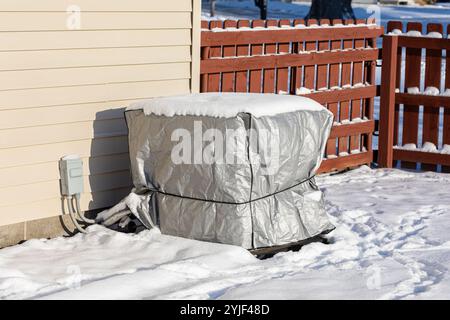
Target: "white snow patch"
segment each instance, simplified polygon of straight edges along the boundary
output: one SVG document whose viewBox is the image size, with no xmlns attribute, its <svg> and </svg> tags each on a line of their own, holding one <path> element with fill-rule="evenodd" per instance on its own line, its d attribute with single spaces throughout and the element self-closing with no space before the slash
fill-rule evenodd
<svg viewBox="0 0 450 320">
<path fill-rule="evenodd" d="M 402 30 L 398 29 L 394 29 L 387 34 L 389 35 L 397 35 L 395 36 L 401 35 L 403 34 Z"/>
<path fill-rule="evenodd" d="M 58 238 L 50 240 L 31 240 L 21 245 L 0 250 L 0 267 L 2 274 L 0 281 L 0 298 L 20 299 L 54 294 L 54 297 L 68 297 L 88 299 L 142 298 L 146 296 L 151 297 L 164 292 L 161 287 L 172 285 L 180 289 L 196 279 L 211 276 L 217 267 L 223 272 L 241 268 L 257 260 L 243 248 L 185 239 L 163 235 L 156 229 L 143 231 L 138 234 L 125 234 L 112 231 L 97 225 L 88 228 L 89 233 L 85 235 L 79 234 L 71 238 Z"/>
<path fill-rule="evenodd" d="M 315 243 L 305 246 L 298 252 L 281 253 L 270 259 L 259 261 L 242 248 L 161 235 L 157 230 L 147 230 L 135 235 L 114 232 L 99 226 L 90 226 L 88 234 L 67 238 L 32 240 L 20 245 L 0 250 L 0 298 L 7 299 L 35 298 L 50 299 L 356 299 L 447 299 L 450 286 L 450 234 L 447 229 L 450 224 L 450 174 L 416 173 L 394 169 L 376 170 L 363 167 L 342 174 L 317 176 L 317 183 L 324 194 L 326 209 L 336 230 L 327 235 L 330 244 Z M 320 193 L 309 195 L 318 200 Z"/>
<path fill-rule="evenodd" d="M 407 93 L 410 94 L 420 94 L 420 89 L 417 87 L 408 87 L 407 89 Z"/>
<path fill-rule="evenodd" d="M 327 109 L 312 99 L 291 95 L 260 94 L 244 93 L 203 93 L 201 94 L 196 94 L 156 98 L 137 102 L 130 105 L 126 110 L 143 110 L 146 115 L 153 114 L 171 117 L 177 115 L 188 115 L 218 117 L 236 117 L 240 112 L 250 113 L 256 117 L 267 116 L 296 111 L 323 111 Z"/>
<path fill-rule="evenodd" d="M 412 143 L 409 143 L 402 146 L 394 146 L 395 149 L 405 150 L 416 151 L 429 152 L 433 153 L 450 154 L 450 145 L 446 144 L 443 145 L 442 149 L 439 150 L 435 144 L 431 142 L 424 142 L 421 148 L 417 148 L 416 144 Z"/>
<path fill-rule="evenodd" d="M 311 94 L 312 92 L 312 90 L 308 88 L 304 87 L 300 87 L 296 89 L 296 95 L 302 95 Z"/>
<path fill-rule="evenodd" d="M 413 30 L 403 33 L 402 30 L 396 29 L 395 29 L 388 33 L 388 35 L 399 36 L 421 37 L 436 38 L 443 38 L 443 36 L 441 33 L 437 32 L 431 32 L 425 35 L 422 35 L 419 31 Z"/>
<path fill-rule="evenodd" d="M 435 144 L 431 142 L 425 142 L 422 146 L 421 151 L 426 152 L 431 152 L 435 153 L 438 152 L 437 148 Z"/>
<path fill-rule="evenodd" d="M 366 122 L 370 120 L 366 117 L 364 117 L 361 119 L 360 117 L 356 117 L 351 120 L 349 119 L 344 119 L 339 122 L 338 121 L 334 121 L 333 124 L 335 126 L 346 125 L 350 124 Z"/>
<path fill-rule="evenodd" d="M 296 24 L 295 26 L 287 25 L 278 26 L 256 27 L 251 28 L 245 27 L 238 28 L 234 27 L 229 27 L 223 28 L 215 27 L 210 30 L 206 28 L 202 28 L 202 31 L 223 32 L 233 32 L 245 30 L 246 31 L 253 31 L 276 30 L 284 30 L 304 28 L 307 29 L 320 29 L 324 28 L 333 29 L 340 28 L 359 27 L 370 28 L 379 25 L 375 24 L 366 24 L 360 23 L 362 24 L 347 24 L 349 25 L 337 24 L 333 25 L 325 24 L 320 25 L 316 24 L 307 25 L 301 24 Z"/>
<path fill-rule="evenodd" d="M 33 240 L 15 247 L 0 250 L 0 267 L 2 274 L 0 281 L 0 298 L 37 298 L 134 299 L 138 298 L 179 299 L 296 299 L 313 298 L 370 299 L 445 298 L 450 284 L 450 277 L 447 270 L 450 263 L 450 238 L 446 227 L 450 221 L 450 195 L 446 191 L 450 184 L 450 179 L 447 175 L 431 173 L 413 173 L 397 170 L 373 170 L 363 167 L 344 174 L 320 176 L 318 182 L 325 194 L 327 209 L 337 229 L 328 236 L 331 245 L 316 243 L 303 247 L 301 251 L 282 253 L 271 259 L 258 261 L 241 248 L 202 242 L 161 235 L 155 231 L 145 231 L 137 235 L 127 235 L 113 232 L 98 226 L 89 228 L 90 233 L 67 239 Z M 357 192 L 359 201 L 353 200 Z"/>
<path fill-rule="evenodd" d="M 303 87 L 297 88 L 296 91 L 296 95 L 302 95 L 314 93 L 319 92 L 329 92 L 346 89 L 352 89 L 363 88 L 369 86 L 371 86 L 371 84 L 366 82 L 367 83 L 357 83 L 353 85 L 349 84 L 346 84 L 342 86 L 333 86 L 329 88 L 327 87 L 322 87 L 316 90 Z"/>
<path fill-rule="evenodd" d="M 443 147 L 440 152 L 443 154 L 447 154 L 450 155 L 450 145 L 448 144 L 444 144 Z"/>
<path fill-rule="evenodd" d="M 401 146 L 395 146 L 395 148 L 405 150 L 416 150 L 417 148 L 416 144 L 412 143 L 408 143 Z"/>
<path fill-rule="evenodd" d="M 321 191 L 309 191 L 311 192 L 306 192 L 304 195 L 304 197 L 313 201 L 314 201 L 318 202 L 322 200 L 323 194 Z"/>
<path fill-rule="evenodd" d="M 440 93 L 439 89 L 433 86 L 430 86 L 425 89 L 424 94 L 427 95 L 436 96 L 440 94 Z"/>
<path fill-rule="evenodd" d="M 427 37 L 432 38 L 443 38 L 443 35 L 441 33 L 437 32 L 429 32 L 427 35 Z"/>
<path fill-rule="evenodd" d="M 418 31 L 414 30 L 411 30 L 406 33 L 407 36 L 416 37 L 422 37 L 422 33 Z"/>
<path fill-rule="evenodd" d="M 66 155 L 61 158 L 61 160 L 76 160 L 80 159 L 80 156 L 77 154 L 68 154 L 70 155 Z"/>
<path fill-rule="evenodd" d="M 442 94 L 442 96 L 450 97 L 450 88 L 449 88 L 445 90 Z"/>
</svg>

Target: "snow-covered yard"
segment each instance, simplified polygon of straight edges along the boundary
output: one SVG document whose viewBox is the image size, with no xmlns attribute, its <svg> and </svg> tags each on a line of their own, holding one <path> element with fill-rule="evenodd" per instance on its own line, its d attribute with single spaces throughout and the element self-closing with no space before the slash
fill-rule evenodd
<svg viewBox="0 0 450 320">
<path fill-rule="evenodd" d="M 327 236 L 332 244 L 315 243 L 303 247 L 301 251 L 282 253 L 263 261 L 258 260 L 242 248 L 196 241 L 161 235 L 155 230 L 147 230 L 135 235 L 117 233 L 99 226 L 91 226 L 89 234 L 49 240 L 32 240 L 20 245 L 0 250 L 0 298 L 14 299 L 23 298 L 67 298 L 170 299 L 174 298 L 189 299 L 312 299 L 316 298 L 345 299 L 390 299 L 427 298 L 450 299 L 450 234 L 447 229 L 450 224 L 450 174 L 416 173 L 397 170 L 375 170 L 363 167 L 343 174 L 318 177 L 318 183 L 325 192 L 328 212 L 337 229 Z"/>
</svg>

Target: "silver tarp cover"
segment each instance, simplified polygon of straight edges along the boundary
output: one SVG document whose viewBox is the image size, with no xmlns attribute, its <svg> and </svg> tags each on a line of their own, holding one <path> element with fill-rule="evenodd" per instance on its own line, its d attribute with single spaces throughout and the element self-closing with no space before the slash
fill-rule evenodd
<svg viewBox="0 0 450 320">
<path fill-rule="evenodd" d="M 326 215 L 322 193 L 315 184 L 314 175 L 320 164 L 333 121 L 332 113 L 324 109 L 320 111 L 302 110 L 266 116 L 255 116 L 249 113 L 240 113 L 233 117 L 219 117 L 184 115 L 165 116 L 145 113 L 141 110 L 126 110 L 126 119 L 129 130 L 129 147 L 133 185 L 133 198 L 126 199 L 118 206 L 99 215 L 99 222 L 116 221 L 128 213 L 126 209 L 138 217 L 147 227 L 158 226 L 164 234 L 242 246 L 249 249 L 280 245 L 303 240 L 333 229 Z M 217 149 L 218 139 L 224 147 L 223 161 L 205 161 L 197 146 L 202 145 L 201 151 Z M 180 151 L 180 139 L 174 139 L 173 132 L 189 133 L 192 143 L 183 144 L 184 150 Z M 214 138 L 209 141 L 199 140 L 210 129 L 214 129 Z M 191 161 L 173 161 L 173 151 L 183 158 Z M 219 133 L 225 138 L 215 139 Z M 230 132 L 234 133 L 230 139 Z"/>
</svg>

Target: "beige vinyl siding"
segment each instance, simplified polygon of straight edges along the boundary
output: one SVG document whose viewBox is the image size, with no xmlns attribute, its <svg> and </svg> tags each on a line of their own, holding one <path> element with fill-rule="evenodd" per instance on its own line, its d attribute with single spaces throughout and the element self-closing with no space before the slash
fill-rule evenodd
<svg viewBox="0 0 450 320">
<path fill-rule="evenodd" d="M 27 221 L 40 219 L 62 214 L 66 212 L 60 197 L 49 199 L 44 199 L 37 201 L 23 201 L 19 204 L 8 206 L 1 206 L 1 211 L 9 213 L 2 216 L 2 224 L 5 225 L 14 224 L 18 221 Z M 124 197 L 130 192 L 130 187 L 125 188 L 113 189 L 94 193 L 96 194 L 86 193 L 83 194 L 81 200 L 81 206 L 84 208 L 108 207 L 117 202 Z"/>
<path fill-rule="evenodd" d="M 16 167 L 20 166 L 53 161 L 60 158 L 61 153 L 66 154 L 68 150 L 83 157 L 89 157 L 104 156 L 108 155 L 128 152 L 128 144 L 126 136 L 118 136 L 120 137 L 100 138 L 64 142 L 49 144 L 40 144 L 32 146 L 4 149 L 0 149 L 0 168 Z M 20 181 L 20 175 L 16 178 Z"/>
<path fill-rule="evenodd" d="M 157 96 L 198 92 L 198 82 L 200 15 L 200 0 L 173 0 L 169 1 L 149 0 L 79 0 L 75 3 L 81 8 L 81 30 L 66 29 L 66 20 L 71 14 L 65 11 L 74 1 L 56 0 L 1 0 L 0 5 L 0 226 L 63 214 L 64 210 L 60 195 L 58 161 L 65 154 L 80 154 L 84 163 L 84 193 L 81 199 L 82 209 L 89 210 L 112 206 L 130 191 L 131 185 L 128 150 L 127 130 L 123 114 L 124 108 L 132 102 Z"/>
<path fill-rule="evenodd" d="M 189 29 L 161 29 L 157 30 L 114 30 L 88 31 L 78 30 L 64 31 L 34 32 L 0 32 L 0 51 L 35 50 L 49 50 L 66 49 L 89 48 L 137 47 L 152 46 L 166 46 L 189 45 L 191 42 Z"/>
<path fill-rule="evenodd" d="M 58 165 L 56 162 L 44 162 L 40 163 L 2 168 L 0 171 L 2 178 L 0 181 L 0 188 L 5 188 L 42 182 L 59 180 Z M 129 157 L 128 153 L 121 153 L 104 156 L 92 157 L 82 157 L 83 162 L 87 164 L 83 169 L 84 176 L 97 175 L 108 173 L 113 173 L 117 171 L 125 171 L 129 170 Z M 22 180 L 17 180 L 18 175 L 22 177 Z"/>
<path fill-rule="evenodd" d="M 5 110 L 51 106 L 100 102 L 140 98 L 152 96 L 174 94 L 189 91 L 189 79 L 174 79 L 174 80 L 139 82 L 113 83 L 109 84 L 100 84 L 80 86 L 53 87 L 19 90 L 12 90 L 0 91 L 0 100 L 2 103 L 0 106 L 0 111 Z"/>
<path fill-rule="evenodd" d="M 36 69 L 64 68 L 81 67 L 109 66 L 168 63 L 185 62 L 190 62 L 191 49 L 189 45 L 182 45 L 178 46 L 146 47 L 116 48 L 98 48 L 84 49 L 48 50 L 8 51 L 0 51 L 0 71 Z"/>
<path fill-rule="evenodd" d="M 169 0 L 165 1 L 161 0 L 75 0 L 2 0 L 1 3 L 1 11 L 8 11 L 13 12 L 17 11 L 24 12 L 66 12 L 67 8 L 75 4 L 80 7 L 83 12 L 139 12 L 143 11 L 148 12 L 191 12 L 195 2 L 183 0 Z"/>
<path fill-rule="evenodd" d="M 80 27 L 84 30 L 121 30 L 144 29 L 187 29 L 191 27 L 191 16 L 190 12 L 129 12 L 125 13 L 111 12 L 84 12 L 82 16 Z M 65 12 L 0 12 L 0 31 L 66 31 L 66 22 L 68 14 Z"/>
<path fill-rule="evenodd" d="M 121 83 L 149 81 L 180 79 L 190 79 L 190 62 L 182 62 L 180 63 L 135 65 L 90 67 L 86 68 L 54 69 L 27 70 L 17 71 L 5 71 L 0 73 L 0 90 L 28 89 L 71 86 L 90 85 L 95 85 L 99 83 Z"/>
</svg>

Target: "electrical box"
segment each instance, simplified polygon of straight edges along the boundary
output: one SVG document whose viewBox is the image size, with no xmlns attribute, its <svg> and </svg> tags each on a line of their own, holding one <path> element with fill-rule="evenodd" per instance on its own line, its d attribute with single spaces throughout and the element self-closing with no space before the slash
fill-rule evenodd
<svg viewBox="0 0 450 320">
<path fill-rule="evenodd" d="M 60 174 L 61 180 L 61 191 L 62 195 L 71 196 L 77 194 L 81 194 L 83 191 L 83 163 L 81 158 L 77 155 L 69 155 L 62 158 L 59 163 Z"/>
</svg>

